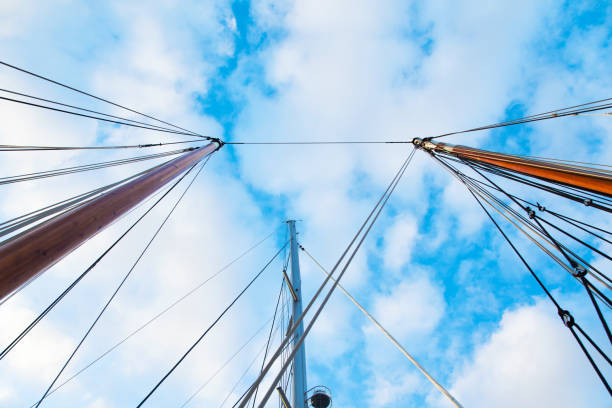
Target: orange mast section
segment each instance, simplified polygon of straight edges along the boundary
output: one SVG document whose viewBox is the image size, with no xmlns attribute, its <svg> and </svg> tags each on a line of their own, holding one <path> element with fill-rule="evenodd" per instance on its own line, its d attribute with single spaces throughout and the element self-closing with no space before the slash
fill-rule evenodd
<svg viewBox="0 0 612 408">
<path fill-rule="evenodd" d="M 464 146 L 433 142 L 426 139 L 414 138 L 413 143 L 417 146 L 430 151 L 446 153 L 463 159 L 490 164 L 508 170 L 548 181 L 559 183 L 612 197 L 612 175 L 609 171 L 549 161 L 532 159 L 519 156 L 491 152 Z"/>
</svg>

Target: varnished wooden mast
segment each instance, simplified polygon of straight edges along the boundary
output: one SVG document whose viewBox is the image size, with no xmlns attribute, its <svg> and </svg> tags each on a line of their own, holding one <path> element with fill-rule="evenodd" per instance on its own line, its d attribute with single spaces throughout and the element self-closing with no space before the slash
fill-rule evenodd
<svg viewBox="0 0 612 408">
<path fill-rule="evenodd" d="M 143 175 L 100 196 L 77 208 L 55 217 L 28 230 L 0 244 L 0 300 L 60 260 L 120 217 L 136 205 L 193 165 L 221 147 L 216 141 L 205 146 L 188 151 L 181 156 Z"/>
<path fill-rule="evenodd" d="M 442 143 L 435 143 L 431 141 L 419 139 L 414 139 L 413 144 L 426 150 L 441 152 L 472 161 L 490 164 L 508 170 L 548 181 L 555 182 L 612 197 L 612 176 L 606 171 L 601 171 L 580 166 L 575 166 L 552 162 L 486 151 L 469 147 Z"/>
</svg>

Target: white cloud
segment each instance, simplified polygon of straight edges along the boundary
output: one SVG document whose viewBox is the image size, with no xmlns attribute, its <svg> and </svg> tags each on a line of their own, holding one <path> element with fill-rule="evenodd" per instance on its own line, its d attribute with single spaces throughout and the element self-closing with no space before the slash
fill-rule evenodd
<svg viewBox="0 0 612 408">
<path fill-rule="evenodd" d="M 384 264 L 386 268 L 397 269 L 403 266 L 411 260 L 411 253 L 412 247 L 418 236 L 418 226 L 414 218 L 404 215 L 397 218 L 394 223 L 387 231 L 385 235 Z"/>
<path fill-rule="evenodd" d="M 562 324 L 547 300 L 543 299 L 532 306 L 526 306 L 505 312 L 498 328 L 487 341 L 477 347 L 473 356 L 465 366 L 454 373 L 454 380 L 451 391 L 464 406 L 475 407 L 540 407 L 544 406 L 567 407 L 587 406 L 594 407 L 603 407 L 608 405 L 608 396 L 603 386 L 594 378 L 595 374 L 570 333 Z M 443 402 L 439 406 L 446 406 Z"/>
<path fill-rule="evenodd" d="M 586 101 L 610 86 L 605 29 L 573 33 L 568 39 L 567 57 L 587 68 L 576 73 L 560 63 L 537 59 L 531 46 L 554 31 L 559 13 L 552 2 L 487 3 L 468 1 L 458 4 L 349 1 L 327 2 L 253 2 L 251 14 L 255 21 L 250 37 L 269 29 L 279 35 L 268 37 L 259 51 L 239 58 L 239 67 L 228 86 L 245 107 L 233 124 L 237 140 L 400 140 L 497 121 L 511 100 L 525 98 L 529 112 L 544 111 L 567 100 Z M 83 350 L 80 364 L 136 326 L 264 233 L 270 224 L 257 206 L 260 192 L 292 218 L 298 218 L 302 243 L 327 267 L 332 265 L 407 153 L 409 146 L 238 147 L 236 163 L 220 152 L 174 216 Z M 87 18 L 91 10 L 66 1 L 57 4 L 76 10 L 82 18 L 78 25 L 28 3 L 3 2 L 0 15 L 13 18 L 0 29 L 0 42 L 9 57 L 32 68 L 179 124 L 221 136 L 221 125 L 196 110 L 194 95 L 205 94 L 226 57 L 235 55 L 236 20 L 226 2 L 189 2 L 161 1 L 144 9 L 118 1 L 103 9 L 101 23 Z M 477 245 L 484 218 L 464 189 L 425 155 L 418 153 L 388 207 L 393 215 L 381 219 L 342 282 L 373 305 L 373 311 L 394 335 L 418 351 L 441 355 L 436 340 L 427 343 L 447 311 L 444 288 L 430 276 L 416 273 L 392 288 L 385 278 L 377 288 L 368 284 L 385 272 L 369 261 L 383 259 L 387 270 L 418 262 L 421 254 L 413 253 L 413 243 L 428 239 L 427 255 L 444 251 L 450 241 Z M 84 375 L 84 385 L 66 390 L 67 400 L 89 388 L 88 402 L 103 404 L 102 393 L 128 399 L 148 387 L 235 293 L 237 282 L 257 269 L 271 245 L 225 278 L 210 284 L 202 294 L 123 347 L 119 354 L 101 363 L 99 373 L 113 372 L 116 377 Z M 370 328 L 359 330 L 354 310 L 335 296 L 309 340 L 308 353 L 342 373 L 354 374 L 350 353 L 366 342 L 366 369 L 393 368 L 389 375 L 368 376 L 381 391 L 386 405 L 399 404 L 404 395 L 424 393 L 391 348 L 381 349 Z M 491 395 L 501 395 L 516 354 L 535 336 L 523 322 L 545 325 L 549 323 L 520 310 L 505 315 L 500 331 L 481 347 L 454 386 L 470 400 L 491 369 Z M 79 292 L 49 319 L 49 330 L 74 341 L 157 224 L 158 218 L 146 224 L 92 274 Z M 188 394 L 225 359 L 221 351 L 229 353 L 264 314 L 270 278 L 255 297 L 247 299 L 233 321 L 219 327 L 160 391 L 160 398 Z M 103 127 L 10 107 L 1 131 L 2 142 L 74 144 L 94 144 L 103 128 L 109 143 L 150 141 L 152 136 L 136 131 Z M 605 159 L 611 155 L 608 137 L 594 153 L 579 137 L 585 129 L 609 133 L 610 125 L 593 117 L 581 121 L 544 125 L 529 136 L 534 150 L 557 156 Z M 124 175 L 124 168 L 66 180 L 49 187 L 44 182 L 5 189 L 0 204 L 1 213 L 11 215 L 92 187 Z M 118 232 L 134 219 L 132 215 L 91 241 L 24 291 L 29 310 L 38 310 Z M 44 154 L 2 159 L 0 166 L 5 173 L 80 163 L 93 156 Z M 241 372 L 246 357 L 230 368 L 199 398 L 203 405 L 213 405 Z M 311 293 L 323 277 L 319 272 L 304 266 L 304 293 Z M 28 81 L 22 83 L 3 71 L 3 81 L 39 93 L 50 89 Z M 245 78 L 254 67 L 261 70 L 265 94 Z M 568 381 L 543 363 L 532 369 L 558 381 Z M 424 216 L 432 217 L 432 233 L 425 236 L 416 227 Z M 450 334 L 453 353 L 462 352 L 463 332 Z M 490 297 L 474 288 L 474 309 L 491 302 Z M 453 139 L 476 145 L 484 141 L 486 133 Z M 536 398 L 544 398 L 522 380 L 512 378 L 517 389 L 524 386 Z M 487 362 L 496 359 L 503 368 L 496 372 Z M 19 396 L 27 379 L 10 390 Z M 552 350 L 543 350 L 545 363 L 552 358 Z M 432 203 L 432 194 L 439 193 L 440 203 Z M 28 359 L 30 371 L 41 367 Z M 38 339 L 41 351 L 49 340 Z M 528 377 L 539 383 L 534 370 Z M 484 259 L 496 258 L 485 250 Z"/>
<path fill-rule="evenodd" d="M 445 309 L 444 297 L 440 288 L 435 285 L 424 275 L 414 276 L 406 279 L 393 287 L 389 294 L 382 294 L 374 298 L 373 305 L 374 314 L 379 317 L 380 322 L 399 339 L 403 340 L 414 339 L 414 335 L 422 337 L 428 335 L 437 325 L 444 313 Z"/>
<path fill-rule="evenodd" d="M 373 383 L 367 392 L 368 398 L 368 406 L 375 406 L 380 407 L 389 406 L 395 403 L 400 402 L 402 397 L 416 392 L 422 384 L 417 375 L 413 373 L 408 373 L 397 377 L 380 374 L 376 375 Z"/>
</svg>

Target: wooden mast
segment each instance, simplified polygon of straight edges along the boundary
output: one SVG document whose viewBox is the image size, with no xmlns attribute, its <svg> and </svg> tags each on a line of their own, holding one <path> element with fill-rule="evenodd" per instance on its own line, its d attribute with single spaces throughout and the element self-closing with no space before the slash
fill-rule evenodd
<svg viewBox="0 0 612 408">
<path fill-rule="evenodd" d="M 208 155 L 220 148 L 221 144 L 215 141 L 205 146 L 191 149 L 179 157 L 153 170 L 90 201 L 83 205 L 44 222 L 0 244 L 0 300 L 60 260 L 120 217 L 143 200 Z"/>
<path fill-rule="evenodd" d="M 426 150 L 445 153 L 467 160 L 490 164 L 511 171 L 538 178 L 546 181 L 558 183 L 612 197 L 612 176 L 609 172 L 599 171 L 595 169 L 552 162 L 486 151 L 469 147 L 442 143 L 436 143 L 426 139 L 415 138 L 412 143 Z"/>
</svg>

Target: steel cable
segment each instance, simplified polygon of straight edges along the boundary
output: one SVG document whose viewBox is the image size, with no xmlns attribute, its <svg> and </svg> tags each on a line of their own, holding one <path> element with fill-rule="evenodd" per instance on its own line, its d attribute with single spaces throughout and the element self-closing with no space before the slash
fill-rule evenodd
<svg viewBox="0 0 612 408">
<path fill-rule="evenodd" d="M 111 167 L 124 165 L 176 155 L 194 150 L 192 148 L 186 148 L 188 149 L 183 149 L 166 152 L 115 160 L 95 163 L 52 170 L 23 174 L 14 176 L 0 177 L 0 185 L 11 184 L 19 182 L 24 182 L 34 180 L 59 176 L 76 173 L 96 170 Z"/>
<path fill-rule="evenodd" d="M 464 184 L 470 193 L 510 246 L 514 251 L 548 297 L 555 306 L 559 315 L 574 337 L 608 392 L 612 395 L 612 390 L 599 368 L 586 348 L 574 330 L 575 321 L 570 313 L 562 308 L 558 302 L 540 279 L 535 273 L 531 267 L 509 238 L 482 203 L 476 195 L 478 194 L 461 178 L 460 173 L 456 172 L 449 166 L 433 154 L 429 154 L 440 163 L 448 171 L 463 184 Z M 608 361 L 609 359 L 598 346 L 596 350 L 601 353 Z M 593 342 L 589 335 L 583 333 L 589 342 Z"/>
<path fill-rule="evenodd" d="M 278 251 L 243 289 L 221 313 L 202 334 L 188 349 L 170 369 L 166 373 L 161 379 L 148 393 L 137 406 L 137 408 L 142 406 L 159 387 L 172 373 L 211 330 L 242 296 L 263 273 L 280 253 L 287 244 L 286 242 L 282 248 Z"/>
<path fill-rule="evenodd" d="M 392 343 L 431 383 L 457 408 L 461 408 L 463 406 L 455 398 L 420 365 L 412 355 L 408 353 L 404 347 L 381 325 L 378 320 L 373 317 L 341 284 L 338 284 L 338 287 L 347 297 Z M 300 248 L 324 274 L 330 276 L 329 272 L 300 244 Z M 332 281 L 336 280 L 332 277 L 331 277 Z"/>
<path fill-rule="evenodd" d="M 183 408 L 189 404 L 204 388 L 220 374 L 247 345 L 266 327 L 269 322 L 272 321 L 271 331 L 274 326 L 274 318 L 269 318 L 247 341 L 240 346 L 238 350 L 229 357 L 213 374 L 207 378 L 205 382 L 193 393 L 187 399 L 179 408 Z M 261 350 L 256 356 L 258 357 L 261 353 Z"/>
<path fill-rule="evenodd" d="M 132 331 L 91 361 L 49 392 L 47 398 L 61 388 L 119 347 L 131 338 L 168 312 L 201 288 L 212 279 L 216 277 L 271 237 L 277 231 L 275 230 L 243 252 L 216 272 L 194 287 L 171 303 L 151 318 L 137 328 Z M 36 405 L 34 404 L 29 408 L 32 408 Z"/>
<path fill-rule="evenodd" d="M 153 120 L 160 123 L 179 129 L 190 134 L 206 138 L 206 136 L 203 136 L 191 131 L 173 124 L 143 113 L 137 111 L 131 108 L 119 104 L 73 87 L 51 79 L 46 77 L 8 63 L 0 60 L 0 64 L 10 68 L 32 76 L 70 90 L 93 98 L 98 100 L 134 113 Z"/>
<path fill-rule="evenodd" d="M 341 271 L 336 281 L 332 285 L 301 336 L 290 353 L 287 361 L 283 364 L 279 373 L 272 382 L 272 386 L 267 391 L 259 405 L 260 408 L 264 406 L 274 390 L 275 386 L 304 341 L 337 285 L 348 268 L 348 267 L 382 211 L 402 177 L 416 150 L 417 149 L 413 149 L 408 156 L 379 200 L 362 225 L 358 232 L 353 238 L 328 276 L 315 294 L 302 314 L 293 324 L 293 326 L 286 339 L 281 344 L 282 348 L 288 341 L 288 340 L 294 333 L 318 295 L 329 280 L 349 250 L 357 240 L 363 230 L 363 233 Z M 277 349 L 277 351 L 268 363 L 264 371 L 257 379 L 254 384 L 255 387 L 260 383 L 269 370 L 279 354 Z M 239 408 L 244 408 L 245 404 L 243 401 Z M 248 393 L 246 399 L 248 400 L 250 396 Z"/>
<path fill-rule="evenodd" d="M 181 201 L 212 155 L 208 155 L 198 171 L 182 193 L 145 247 L 135 261 L 130 269 L 125 275 L 115 290 L 97 316 L 64 364 L 35 407 L 38 408 L 57 381 L 80 347 L 91 332 L 110 304 L 129 277 L 159 233 Z M 196 167 L 200 163 L 196 163 L 177 181 L 179 182 Z"/>
<path fill-rule="evenodd" d="M 72 105 L 67 104 L 52 100 L 46 99 L 27 94 L 0 88 L 0 92 L 3 92 L 36 100 L 38 101 L 50 103 L 54 105 L 61 106 L 82 111 L 104 116 L 116 119 L 122 121 L 127 122 L 131 122 L 149 127 L 153 127 L 162 130 L 166 130 L 174 133 L 174 130 L 169 128 L 135 120 L 118 116 L 108 114 L 101 112 L 88 109 Z"/>
</svg>

